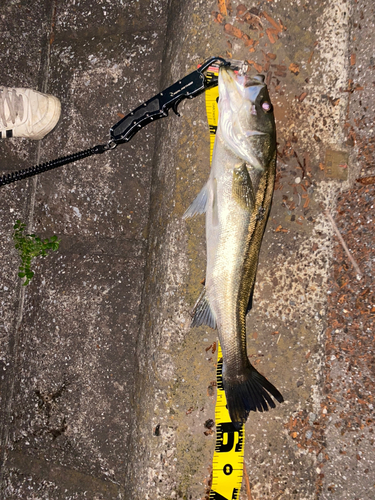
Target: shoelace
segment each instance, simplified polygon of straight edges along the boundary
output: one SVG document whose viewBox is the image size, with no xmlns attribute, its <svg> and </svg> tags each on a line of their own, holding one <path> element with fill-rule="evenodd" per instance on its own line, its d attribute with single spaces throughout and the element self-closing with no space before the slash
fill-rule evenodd
<svg viewBox="0 0 375 500">
<path fill-rule="evenodd" d="M 2 121 L 4 128 L 15 124 L 17 117 L 22 121 L 24 113 L 23 99 L 21 94 L 17 96 L 16 89 L 9 89 L 6 87 L 0 87 L 0 120 Z M 6 116 L 6 107 L 7 105 L 8 116 Z"/>
</svg>

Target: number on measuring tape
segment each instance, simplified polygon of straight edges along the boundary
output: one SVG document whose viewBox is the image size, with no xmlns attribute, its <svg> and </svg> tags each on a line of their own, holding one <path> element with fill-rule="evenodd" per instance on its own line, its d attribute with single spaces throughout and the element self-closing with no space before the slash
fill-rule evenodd
<svg viewBox="0 0 375 500">
<path fill-rule="evenodd" d="M 227 422 L 223 423 L 217 423 L 216 428 L 217 433 L 216 446 L 215 450 L 220 453 L 227 452 L 233 450 L 237 453 L 242 451 L 243 447 L 243 427 L 238 431 L 236 430 L 231 422 Z"/>
</svg>

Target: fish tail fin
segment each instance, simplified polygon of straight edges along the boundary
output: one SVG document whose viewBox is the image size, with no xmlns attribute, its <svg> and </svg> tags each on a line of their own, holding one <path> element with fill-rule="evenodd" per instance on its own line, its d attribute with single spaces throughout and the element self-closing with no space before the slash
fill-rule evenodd
<svg viewBox="0 0 375 500">
<path fill-rule="evenodd" d="M 234 426 L 238 428 L 246 421 L 250 411 L 258 411 L 262 412 L 277 407 L 271 396 L 280 403 L 284 401 L 283 397 L 273 384 L 272 384 L 252 366 L 249 361 L 248 365 L 238 377 L 226 377 L 223 369 L 223 384 L 226 396 L 228 409 L 230 417 Z"/>
</svg>

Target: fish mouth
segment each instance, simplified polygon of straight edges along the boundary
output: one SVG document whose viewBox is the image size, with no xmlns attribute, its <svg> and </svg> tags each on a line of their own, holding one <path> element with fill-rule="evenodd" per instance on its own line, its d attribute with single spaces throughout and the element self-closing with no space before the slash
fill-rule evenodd
<svg viewBox="0 0 375 500">
<path fill-rule="evenodd" d="M 264 75 L 258 74 L 250 76 L 246 74 L 243 74 L 239 71 L 237 72 L 232 68 L 225 66 L 220 68 L 218 82 L 220 99 L 225 107 L 225 103 L 231 107 L 234 113 L 238 112 L 245 102 L 250 106 L 250 114 L 261 117 L 265 114 L 272 114 L 273 108 L 270 100 Z"/>
<path fill-rule="evenodd" d="M 238 93 L 241 98 L 255 103 L 262 90 L 266 87 L 264 75 L 259 74 L 251 76 L 246 74 L 242 75 L 234 71 L 236 70 L 224 66 L 220 68 L 219 75 L 219 94 L 226 98 L 231 96 L 228 94 Z"/>
<path fill-rule="evenodd" d="M 259 74 L 252 76 L 238 72 L 229 67 L 221 67 L 219 73 L 219 128 L 226 143 L 233 153 L 257 169 L 262 169 L 261 162 L 254 151 L 262 152 L 261 142 L 266 135 L 273 135 L 274 125 L 273 111 L 264 76 Z"/>
</svg>

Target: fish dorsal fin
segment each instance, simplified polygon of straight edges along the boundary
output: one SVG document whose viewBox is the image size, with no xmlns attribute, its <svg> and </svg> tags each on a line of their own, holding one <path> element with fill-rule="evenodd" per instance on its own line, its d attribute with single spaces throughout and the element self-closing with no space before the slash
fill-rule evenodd
<svg viewBox="0 0 375 500">
<path fill-rule="evenodd" d="M 252 291 L 251 291 L 247 307 L 246 312 L 245 314 L 247 315 L 250 311 L 252 308 L 253 303 L 254 287 L 253 287 Z"/>
<path fill-rule="evenodd" d="M 232 193 L 233 197 L 240 206 L 244 208 L 253 208 L 255 205 L 255 197 L 252 182 L 247 168 L 245 163 L 237 168 L 233 169 Z"/>
<path fill-rule="evenodd" d="M 195 199 L 186 211 L 183 216 L 183 219 L 185 219 L 196 216 L 196 215 L 205 213 L 206 211 L 207 202 L 208 196 L 208 188 L 207 183 L 206 183 Z"/>
<path fill-rule="evenodd" d="M 197 301 L 194 307 L 193 312 L 193 318 L 191 324 L 192 327 L 197 326 L 206 325 L 216 330 L 217 326 L 216 320 L 211 309 L 208 298 L 206 294 L 206 288 L 204 288 Z"/>
</svg>

